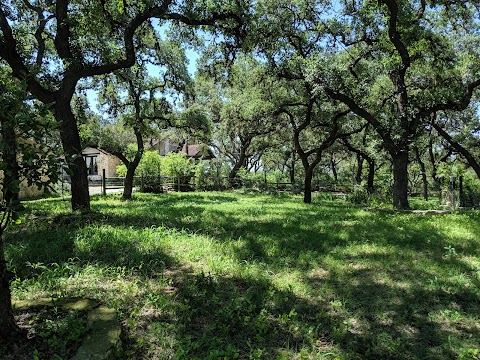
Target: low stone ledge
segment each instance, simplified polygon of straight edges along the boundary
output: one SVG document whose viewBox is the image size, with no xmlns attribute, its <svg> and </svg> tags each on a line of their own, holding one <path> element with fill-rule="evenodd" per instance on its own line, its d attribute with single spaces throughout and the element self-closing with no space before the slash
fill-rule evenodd
<svg viewBox="0 0 480 360">
<path fill-rule="evenodd" d="M 28 300 L 12 300 L 12 308 L 15 310 L 19 310 L 27 308 L 43 307 L 48 306 L 58 306 L 69 309 L 80 311 L 86 311 L 91 310 L 99 306 L 100 304 L 99 302 L 91 299 L 77 298 L 63 298 L 59 299 L 49 298 L 38 298 L 40 299 Z"/>
</svg>

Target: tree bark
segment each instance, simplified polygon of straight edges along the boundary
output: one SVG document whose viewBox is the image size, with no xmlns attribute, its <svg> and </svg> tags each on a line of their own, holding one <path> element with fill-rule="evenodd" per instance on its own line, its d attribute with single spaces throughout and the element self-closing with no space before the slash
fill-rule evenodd
<svg viewBox="0 0 480 360">
<path fill-rule="evenodd" d="M 408 196 L 408 153 L 407 149 L 403 149 L 392 155 L 393 169 L 394 180 L 393 193 L 393 204 L 394 208 L 398 210 L 402 210 L 409 209 Z"/>
<path fill-rule="evenodd" d="M 338 181 L 338 175 L 335 160 L 335 156 L 336 155 L 332 154 L 331 161 L 330 160 L 331 166 L 331 167 L 334 178 L 335 183 L 339 182 Z"/>
<path fill-rule="evenodd" d="M 361 184 L 362 178 L 363 168 L 363 164 L 364 160 L 362 156 L 358 153 L 356 154 L 357 164 L 357 169 L 355 177 L 355 181 L 357 185 Z"/>
<path fill-rule="evenodd" d="M 13 339 L 21 332 L 15 321 L 12 308 L 11 299 L 10 284 L 12 273 L 8 271 L 4 255 L 3 236 L 3 229 L 0 229 L 0 338 L 5 340 L 9 339 Z"/>
<path fill-rule="evenodd" d="M 238 172 L 245 163 L 246 159 L 246 151 L 250 143 L 248 141 L 247 144 L 242 144 L 240 151 L 240 155 L 237 161 L 234 165 L 229 174 L 229 180 L 230 186 L 233 186 L 235 178 L 236 178 Z"/>
<path fill-rule="evenodd" d="M 304 203 L 309 204 L 312 202 L 312 187 L 313 171 L 313 167 L 309 167 L 305 169 L 304 190 Z"/>
<path fill-rule="evenodd" d="M 131 162 L 127 168 L 127 172 L 124 181 L 124 189 L 122 197 L 126 200 L 130 200 L 132 198 L 133 186 L 134 174 L 137 166 L 134 166 L 133 162 Z"/>
<path fill-rule="evenodd" d="M 427 200 L 428 202 L 428 183 L 427 179 L 426 168 L 424 163 L 421 158 L 421 156 L 419 150 L 417 146 L 415 146 L 414 149 L 416 158 L 421 170 L 422 175 L 423 191 L 423 196 L 426 202 Z"/>
<path fill-rule="evenodd" d="M 12 274 L 8 271 L 4 253 L 3 236 L 4 230 L 7 224 L 12 210 L 18 202 L 18 188 L 12 185 L 14 181 L 18 181 L 19 177 L 18 174 L 19 168 L 17 160 L 17 147 L 15 129 L 12 119 L 6 119 L 0 116 L 0 132 L 4 143 L 3 160 L 7 167 L 4 172 L 4 176 L 2 184 L 3 205 L 0 201 L 0 208 L 3 208 L 2 215 L 0 218 L 0 339 L 7 339 L 12 338 L 19 333 L 19 329 L 15 322 L 12 309 L 11 303 L 10 282 Z"/>
<path fill-rule="evenodd" d="M 67 158 L 68 166 L 72 173 L 71 178 L 71 205 L 73 210 L 90 211 L 90 202 L 86 164 L 82 155 L 82 150 L 77 123 L 70 105 L 71 96 L 67 95 L 58 98 L 56 102 L 54 110 L 55 117 L 60 125 L 60 130 L 63 149 Z"/>
<path fill-rule="evenodd" d="M 435 184 L 435 188 L 438 190 L 441 186 L 440 181 L 437 175 L 437 164 L 435 158 L 435 156 L 433 150 L 433 142 L 430 138 L 428 146 L 429 158 L 432 168 L 431 172 L 431 176 Z M 430 133 L 430 137 L 433 136 Z"/>
<path fill-rule="evenodd" d="M 290 169 L 289 176 L 290 174 L 290 181 L 292 185 L 295 183 L 295 164 L 296 160 L 295 155 L 295 146 L 292 151 L 292 165 Z"/>
<path fill-rule="evenodd" d="M 19 189 L 12 187 L 14 181 L 19 181 L 19 166 L 17 160 L 17 136 L 16 136 L 14 120 L 0 116 L 0 132 L 5 149 L 2 154 L 3 162 L 7 165 L 7 169 L 3 172 L 2 191 L 3 198 L 7 207 L 12 207 L 16 205 L 13 203 L 18 203 L 19 197 Z"/>
<path fill-rule="evenodd" d="M 130 162 L 126 163 L 127 167 L 127 171 L 126 176 L 124 182 L 124 186 L 123 199 L 130 200 L 132 197 L 133 185 L 134 175 L 137 168 L 142 158 L 144 151 L 144 147 L 143 138 L 141 132 L 139 128 L 134 129 L 137 141 L 137 151 L 134 160 Z"/>
<path fill-rule="evenodd" d="M 375 167 L 375 163 L 373 159 L 372 158 L 369 162 L 368 160 L 369 168 L 367 179 L 367 193 L 371 195 L 372 194 L 374 193 L 374 183 Z"/>
</svg>

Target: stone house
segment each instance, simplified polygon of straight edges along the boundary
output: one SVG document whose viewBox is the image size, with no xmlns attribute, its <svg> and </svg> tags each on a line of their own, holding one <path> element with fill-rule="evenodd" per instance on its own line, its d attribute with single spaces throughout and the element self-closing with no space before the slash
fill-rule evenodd
<svg viewBox="0 0 480 360">
<path fill-rule="evenodd" d="M 29 199 L 38 198 L 42 197 L 45 193 L 44 187 L 39 187 L 35 185 L 29 186 L 26 179 L 20 183 L 20 187 L 19 198 L 22 199 Z M 33 147 L 36 144 L 30 139 L 19 138 L 16 140 L 25 144 L 31 144 Z M 1 192 L 3 181 L 4 174 L 2 170 L 0 170 L 0 202 L 3 197 Z M 18 159 L 20 156 L 18 154 Z"/>
<path fill-rule="evenodd" d="M 99 148 L 87 147 L 82 151 L 82 155 L 85 161 L 87 166 L 88 178 L 93 181 L 97 180 L 101 180 L 104 168 L 106 177 L 116 177 L 116 167 L 122 164 L 121 160 L 117 157 L 104 150 Z"/>
<path fill-rule="evenodd" d="M 29 199 L 38 198 L 43 196 L 45 192 L 45 191 L 44 187 L 40 188 L 34 185 L 30 186 L 28 186 L 27 180 L 23 180 L 20 184 L 20 188 L 19 197 L 21 199 Z M 1 192 L 3 176 L 3 171 L 0 171 L 0 202 L 2 199 L 2 192 Z"/>
</svg>

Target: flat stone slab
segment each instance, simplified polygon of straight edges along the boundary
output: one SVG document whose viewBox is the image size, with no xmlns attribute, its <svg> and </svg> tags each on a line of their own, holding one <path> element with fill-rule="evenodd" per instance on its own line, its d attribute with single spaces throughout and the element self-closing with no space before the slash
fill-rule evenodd
<svg viewBox="0 0 480 360">
<path fill-rule="evenodd" d="M 112 309 L 100 305 L 99 307 L 91 311 L 88 315 L 89 330 L 90 332 L 88 336 L 83 342 L 76 355 L 71 360 L 104 360 L 112 358 L 121 345 L 120 334 L 121 336 L 121 330 L 116 312 Z"/>
<path fill-rule="evenodd" d="M 121 327 L 116 312 L 112 309 L 102 305 L 97 301 L 89 299 L 75 298 L 64 298 L 60 299 L 46 298 L 31 300 L 12 300 L 12 308 L 18 310 L 29 308 L 52 306 L 58 306 L 69 309 L 80 311 L 89 311 L 88 316 L 88 327 L 89 333 L 82 343 L 77 353 L 71 360 L 107 360 L 113 357 L 116 352 L 121 348 Z"/>
<path fill-rule="evenodd" d="M 444 210 L 396 210 L 392 209 L 374 208 L 364 208 L 364 211 L 368 211 L 385 213 L 390 214 L 415 214 L 426 215 L 431 214 L 436 215 L 449 214 L 453 212 L 452 210 L 442 209 Z"/>
<path fill-rule="evenodd" d="M 18 310 L 35 307 L 55 306 L 59 306 L 65 308 L 80 311 L 84 311 L 91 310 L 99 306 L 99 302 L 91 299 L 75 298 L 63 298 L 59 299 L 47 298 L 38 298 L 40 299 L 28 300 L 13 300 L 12 305 L 13 309 Z"/>
</svg>

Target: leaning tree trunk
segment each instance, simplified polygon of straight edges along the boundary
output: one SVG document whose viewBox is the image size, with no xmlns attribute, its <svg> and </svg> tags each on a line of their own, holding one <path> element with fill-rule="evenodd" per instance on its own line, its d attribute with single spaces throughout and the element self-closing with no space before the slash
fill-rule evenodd
<svg viewBox="0 0 480 360">
<path fill-rule="evenodd" d="M 126 200 L 130 200 L 132 197 L 133 187 L 133 183 L 135 171 L 137 166 L 134 166 L 132 161 L 127 168 L 127 172 L 124 181 L 124 189 L 122 197 Z"/>
<path fill-rule="evenodd" d="M 133 161 L 129 162 L 127 167 L 127 171 L 124 182 L 124 187 L 123 196 L 122 194 L 123 199 L 130 200 L 132 197 L 133 187 L 134 175 L 137 168 L 141 159 L 141 155 L 140 157 L 136 157 Z"/>
<path fill-rule="evenodd" d="M 436 123 L 432 123 L 432 125 L 439 134 L 459 153 L 465 158 L 470 166 L 475 172 L 478 178 L 480 178 L 480 164 L 474 157 L 470 151 L 469 151 L 456 141 L 444 130 Z"/>
<path fill-rule="evenodd" d="M 60 125 L 60 131 L 63 149 L 67 158 L 68 166 L 71 172 L 71 202 L 72 210 L 79 210 L 86 211 L 90 210 L 90 202 L 86 164 L 82 156 L 82 149 L 76 120 L 70 106 L 70 99 L 67 94 L 66 98 L 58 99 L 55 108 L 55 117 Z"/>
<path fill-rule="evenodd" d="M 238 161 L 230 171 L 228 177 L 230 186 L 233 187 L 235 183 L 235 179 L 239 170 L 241 169 L 242 163 L 239 162 Z"/>
<path fill-rule="evenodd" d="M 403 149 L 392 155 L 394 179 L 393 190 L 393 205 L 395 209 L 402 210 L 409 208 L 408 197 L 408 173 L 407 169 L 408 165 L 408 153 L 407 149 Z"/>
<path fill-rule="evenodd" d="M 246 151 L 247 147 L 243 146 L 242 145 L 239 158 L 237 162 L 235 163 L 228 176 L 229 180 L 229 183 L 231 187 L 234 185 L 235 179 L 238 173 L 241 168 L 245 163 L 246 157 Z"/>
</svg>

